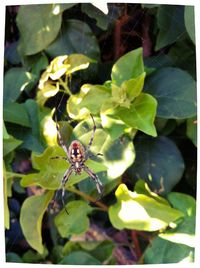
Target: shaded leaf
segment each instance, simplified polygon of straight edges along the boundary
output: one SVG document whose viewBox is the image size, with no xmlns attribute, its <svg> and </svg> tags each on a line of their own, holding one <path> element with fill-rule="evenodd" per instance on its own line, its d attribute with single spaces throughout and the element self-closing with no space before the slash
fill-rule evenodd
<svg viewBox="0 0 200 268">
<path fill-rule="evenodd" d="M 159 30 L 158 37 L 157 35 L 156 45 L 155 49 L 158 50 L 162 48 L 175 42 L 176 40 L 181 38 L 185 32 L 184 19 L 184 6 L 165 5 L 161 5 L 158 7 L 157 18 L 157 23 Z"/>
<path fill-rule="evenodd" d="M 196 89 L 196 83 L 193 79 L 188 73 L 177 68 L 166 67 L 154 72 L 146 82 L 145 87 L 145 91 L 149 93 L 155 97 L 158 102 L 157 116 L 163 118 L 172 118 L 177 119 L 188 118 L 193 116 L 197 114 L 196 108 L 197 104 Z"/>
<path fill-rule="evenodd" d="M 100 261 L 95 258 L 91 255 L 83 251 L 75 251 L 64 257 L 62 261 L 58 264 L 76 265 L 99 265 L 101 264 Z"/>
<path fill-rule="evenodd" d="M 24 68 L 14 67 L 16 68 L 12 68 L 7 71 L 4 77 L 4 87 L 3 98 L 4 104 L 16 101 L 17 99 L 20 95 L 23 90 L 32 83 L 34 82 L 35 78 L 35 76 L 29 72 L 27 72 Z"/>
<path fill-rule="evenodd" d="M 6 262 L 19 263 L 23 263 L 23 261 L 19 255 L 13 252 L 10 252 L 6 253 Z"/>
<path fill-rule="evenodd" d="M 185 14 L 184 12 L 185 26 L 187 31 L 190 37 L 194 44 L 195 44 L 195 21 L 194 6 L 185 6 Z"/>
<path fill-rule="evenodd" d="M 173 187 L 178 183 L 182 176 L 184 171 L 184 162 L 181 154 L 175 143 L 168 138 L 163 136 L 160 136 L 156 138 L 152 138 L 144 136 L 142 136 L 135 139 L 136 159 L 133 165 L 129 171 L 130 177 L 131 175 L 135 178 L 141 178 L 145 180 L 150 186 L 155 191 L 162 193 L 162 194 L 170 192 Z"/>
<path fill-rule="evenodd" d="M 191 248 L 187 246 L 180 244 L 176 244 L 172 242 L 163 239 L 159 237 L 157 237 L 152 241 L 151 242 L 151 247 L 148 247 L 144 255 L 144 263 L 147 264 L 155 264 L 176 263 L 189 263 L 194 262 L 194 249 Z"/>
<path fill-rule="evenodd" d="M 106 30 L 110 21 L 110 17 L 103 13 L 103 10 L 98 9 L 98 6 L 95 7 L 94 5 L 96 4 L 92 3 L 92 4 L 83 3 L 81 6 L 82 11 L 87 14 L 90 18 L 92 18 L 96 20 L 96 25 L 102 29 L 102 30 Z M 106 3 L 106 7 L 107 9 L 107 5 Z"/>
<path fill-rule="evenodd" d="M 42 243 L 41 228 L 42 230 L 42 219 L 47 207 L 53 196 L 53 193 L 54 192 L 50 191 L 45 194 L 38 196 L 32 196 L 26 199 L 23 204 L 21 210 L 20 219 L 20 223 L 22 230 L 27 242 L 28 242 L 31 247 L 41 254 L 44 252 L 44 247 Z"/>
<path fill-rule="evenodd" d="M 191 140 L 196 147 L 197 145 L 197 118 L 195 117 L 193 118 L 191 118 L 187 119 L 187 126 L 186 133 L 187 135 Z"/>
<path fill-rule="evenodd" d="M 3 156 L 5 156 L 9 153 L 16 149 L 20 144 L 22 144 L 23 141 L 19 140 L 14 138 L 13 136 L 9 135 L 9 139 L 4 140 L 3 145 Z"/>
<path fill-rule="evenodd" d="M 17 24 L 20 32 L 19 51 L 24 55 L 30 55 L 35 54 L 41 51 L 47 47 L 56 37 L 59 32 L 61 26 L 62 14 L 58 12 L 56 6 L 49 4 L 44 5 L 21 5 L 17 17 Z M 27 23 L 27 21 L 32 21 L 35 23 Z"/>
<path fill-rule="evenodd" d="M 162 203 L 151 197 L 143 194 L 138 194 L 134 192 L 129 191 L 125 184 L 120 184 L 115 193 L 117 200 L 115 204 L 109 207 L 109 217 L 111 222 L 114 227 L 121 230 L 125 228 L 130 229 L 140 230 L 147 231 L 153 231 L 160 230 L 167 227 L 170 223 L 178 219 L 183 216 L 183 213 L 173 208 L 166 204 Z"/>
<path fill-rule="evenodd" d="M 30 124 L 28 115 L 24 104 L 23 103 L 21 104 L 15 102 L 15 103 L 10 102 L 10 103 L 5 104 L 3 108 L 3 113 L 4 121 L 17 124 L 28 127 L 30 127 Z"/>
<path fill-rule="evenodd" d="M 64 209 L 55 217 L 55 224 L 59 232 L 62 237 L 68 237 L 71 235 L 77 235 L 86 232 L 89 227 L 89 219 L 87 216 L 88 213 L 91 212 L 92 209 L 86 202 L 79 200 L 75 201 L 72 201 L 66 204 L 66 208 L 69 213 L 69 216 Z"/>
<path fill-rule="evenodd" d="M 22 258 L 23 260 L 23 262 L 28 263 L 39 263 L 43 261 L 44 261 L 48 254 L 48 250 L 45 248 L 44 247 L 44 252 L 41 254 L 32 250 L 29 250 L 24 253 Z"/>
<path fill-rule="evenodd" d="M 88 25 L 82 21 L 71 19 L 63 22 L 63 26 L 55 41 L 50 44 L 45 50 L 49 56 L 50 55 L 53 58 L 60 55 L 69 55 L 75 53 L 80 53 L 85 55 L 94 59 L 98 59 L 99 57 L 100 52 L 97 40 L 96 39 Z"/>
</svg>

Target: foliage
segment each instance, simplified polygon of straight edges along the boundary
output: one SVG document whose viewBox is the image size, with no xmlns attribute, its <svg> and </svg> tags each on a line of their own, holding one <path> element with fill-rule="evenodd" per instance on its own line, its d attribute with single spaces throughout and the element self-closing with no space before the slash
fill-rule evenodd
<svg viewBox="0 0 200 268">
<path fill-rule="evenodd" d="M 190 6 L 122 4 L 108 4 L 108 14 L 93 4 L 73 4 L 23 5 L 19 7 L 7 7 L 4 89 L 3 96 L 3 114 L 4 202 L 6 237 L 6 261 L 11 262 L 70 264 L 79 265 L 100 264 L 173 263 L 194 261 L 195 213 L 196 176 L 197 116 L 194 9 Z M 61 204 L 59 190 L 54 203 L 57 207 L 52 210 L 52 200 L 60 187 L 63 176 L 70 164 L 63 159 L 54 158 L 58 156 L 67 157 L 57 140 L 56 120 L 64 142 L 68 147 L 73 140 L 79 140 L 86 148 L 92 135 L 94 125 L 90 113 L 94 118 L 96 129 L 91 151 L 91 155 L 86 164 L 99 178 L 104 186 L 103 198 L 97 201 L 98 193 L 94 183 L 84 171 L 79 176 L 73 173 L 67 182 L 65 199 L 67 214 Z"/>
</svg>

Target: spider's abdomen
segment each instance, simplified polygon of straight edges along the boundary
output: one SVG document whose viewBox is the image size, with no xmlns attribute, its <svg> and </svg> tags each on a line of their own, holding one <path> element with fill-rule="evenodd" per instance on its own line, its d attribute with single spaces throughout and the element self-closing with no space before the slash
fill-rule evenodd
<svg viewBox="0 0 200 268">
<path fill-rule="evenodd" d="M 85 158 L 85 150 L 83 146 L 79 141 L 76 140 L 72 142 L 69 147 L 69 156 L 71 160 L 73 163 L 80 162 L 84 162 Z"/>
</svg>

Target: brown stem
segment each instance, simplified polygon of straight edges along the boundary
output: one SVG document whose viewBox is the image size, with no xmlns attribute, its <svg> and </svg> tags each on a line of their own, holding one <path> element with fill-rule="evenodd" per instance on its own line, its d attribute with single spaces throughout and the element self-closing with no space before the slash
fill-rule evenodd
<svg viewBox="0 0 200 268">
<path fill-rule="evenodd" d="M 81 196 L 85 199 L 89 201 L 94 203 L 102 209 L 100 210 L 107 211 L 108 211 L 108 207 L 106 205 L 99 201 L 95 201 L 97 200 L 91 196 L 86 194 L 83 192 L 82 192 L 75 188 L 69 187 L 68 190 L 79 195 L 80 196 Z"/>
</svg>

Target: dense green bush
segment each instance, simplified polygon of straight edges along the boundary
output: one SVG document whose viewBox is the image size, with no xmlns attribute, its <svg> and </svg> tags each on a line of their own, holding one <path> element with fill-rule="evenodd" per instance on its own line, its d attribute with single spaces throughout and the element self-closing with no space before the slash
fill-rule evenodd
<svg viewBox="0 0 200 268">
<path fill-rule="evenodd" d="M 117 264 L 194 262 L 196 171 L 197 115 L 194 16 L 194 7 L 162 5 L 108 4 L 108 14 L 91 4 L 49 4 L 7 7 L 6 20 L 5 72 L 4 79 L 3 114 L 4 198 L 6 238 L 6 261 L 11 262 L 78 264 Z M 97 174 L 105 188 L 103 198 L 95 203 L 98 194 L 95 184 L 84 171 L 81 175 L 72 174 L 67 182 L 65 200 L 69 216 L 61 205 L 60 194 L 55 201 L 57 209 L 52 211 L 52 200 L 69 165 L 65 160 L 51 159 L 57 156 L 65 156 L 65 152 L 58 143 L 55 117 L 56 113 L 62 138 L 68 147 L 74 139 L 80 140 L 84 147 L 88 145 L 94 126 L 90 114 L 92 114 L 97 127 L 91 151 L 94 156 L 85 163 Z"/>
</svg>

